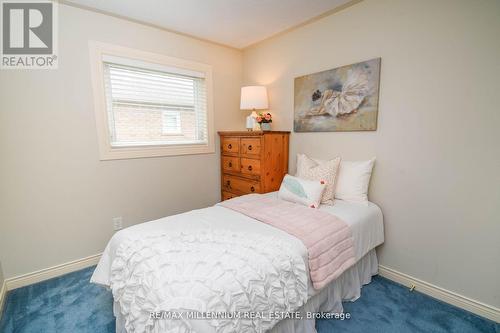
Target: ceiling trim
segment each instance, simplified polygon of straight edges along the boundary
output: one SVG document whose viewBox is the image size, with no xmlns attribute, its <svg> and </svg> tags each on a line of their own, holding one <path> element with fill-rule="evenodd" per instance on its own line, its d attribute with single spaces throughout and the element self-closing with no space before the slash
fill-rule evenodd
<svg viewBox="0 0 500 333">
<path fill-rule="evenodd" d="M 332 9 L 298 24 L 276 33 L 259 41 L 250 44 L 240 49 L 245 50 L 253 47 L 259 44 L 283 35 L 292 31 L 320 20 L 326 17 L 334 14 L 357 4 L 364 0 L 353 0 Z"/>
<path fill-rule="evenodd" d="M 64 0 L 55 0 L 60 4 L 105 15 L 154 28 L 171 33 L 194 39 L 200 41 L 235 50 L 240 51 L 251 48 L 261 43 L 285 34 L 292 31 L 315 22 L 321 19 L 341 11 L 350 7 L 363 1 L 364 0 L 352 0 L 348 2 L 298 24 L 276 33 L 261 40 L 240 48 L 236 47 L 209 39 L 200 37 L 194 35 L 171 29 L 155 24 L 118 14 L 84 5 L 78 4 Z"/>
</svg>

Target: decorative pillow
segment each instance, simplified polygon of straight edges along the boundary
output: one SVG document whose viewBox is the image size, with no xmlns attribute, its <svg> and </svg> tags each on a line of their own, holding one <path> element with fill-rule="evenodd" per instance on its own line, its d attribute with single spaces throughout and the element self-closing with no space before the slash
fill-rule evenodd
<svg viewBox="0 0 500 333">
<path fill-rule="evenodd" d="M 311 208 L 319 208 L 321 201 L 322 194 L 325 189 L 325 184 L 323 184 L 319 181 L 314 181 L 302 179 L 286 174 L 282 182 L 278 194 L 278 198 L 288 201 L 305 205 Z"/>
<path fill-rule="evenodd" d="M 370 159 L 372 160 L 364 161 L 342 161 L 339 169 L 339 173 L 337 181 L 337 185 L 335 194 L 335 198 L 347 201 L 356 202 L 368 202 L 368 189 L 375 158 Z"/>
<path fill-rule="evenodd" d="M 321 203 L 332 205 L 334 201 L 335 186 L 336 178 L 341 158 L 337 156 L 335 159 L 327 161 L 322 160 L 312 159 L 303 154 L 297 154 L 297 171 L 296 176 L 302 178 L 310 180 L 322 181 L 325 183 L 326 187 L 322 197 Z"/>
</svg>

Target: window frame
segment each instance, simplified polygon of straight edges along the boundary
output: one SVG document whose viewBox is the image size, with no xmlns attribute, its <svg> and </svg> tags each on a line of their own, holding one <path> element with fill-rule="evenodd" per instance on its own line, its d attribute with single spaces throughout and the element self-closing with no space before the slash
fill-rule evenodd
<svg viewBox="0 0 500 333">
<path fill-rule="evenodd" d="M 213 94 L 212 69 L 210 65 L 139 50 L 95 41 L 89 41 L 91 75 L 94 100 L 94 110 L 98 139 L 100 160 L 106 160 L 140 158 L 215 153 Z M 206 92 L 207 144 L 178 144 L 135 146 L 112 146 L 108 118 L 104 77 L 104 57 L 113 56 L 168 67 L 173 67 L 181 70 L 202 72 L 205 76 Z"/>
</svg>

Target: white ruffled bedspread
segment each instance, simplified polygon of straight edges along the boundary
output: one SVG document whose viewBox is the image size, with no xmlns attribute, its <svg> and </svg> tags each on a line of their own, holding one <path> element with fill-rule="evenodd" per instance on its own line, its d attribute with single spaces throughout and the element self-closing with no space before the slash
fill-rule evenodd
<svg viewBox="0 0 500 333">
<path fill-rule="evenodd" d="M 150 313 L 159 311 L 238 312 L 294 312 L 308 300 L 308 279 L 304 259 L 289 243 L 277 237 L 247 232 L 238 232 L 220 229 L 202 229 L 198 230 L 143 234 L 123 240 L 118 247 L 111 267 L 110 284 L 115 301 L 119 303 L 122 314 L 126 320 L 125 327 L 128 332 L 192 332 L 189 320 L 178 320 L 152 319 Z M 273 318 L 233 318 L 229 319 L 212 319 L 207 322 L 218 332 L 263 332 L 273 327 L 279 319 Z"/>
</svg>

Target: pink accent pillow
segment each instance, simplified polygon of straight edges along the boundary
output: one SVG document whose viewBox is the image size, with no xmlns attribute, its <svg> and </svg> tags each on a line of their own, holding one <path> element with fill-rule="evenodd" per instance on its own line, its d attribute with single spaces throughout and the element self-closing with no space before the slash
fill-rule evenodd
<svg viewBox="0 0 500 333">
<path fill-rule="evenodd" d="M 326 186 L 321 199 L 321 203 L 324 204 L 333 205 L 335 194 L 335 184 L 340 163 L 341 158 L 337 157 L 329 161 L 325 161 L 313 159 L 303 154 L 297 154 L 297 171 L 296 176 L 302 178 L 310 180 L 323 182 Z"/>
</svg>

